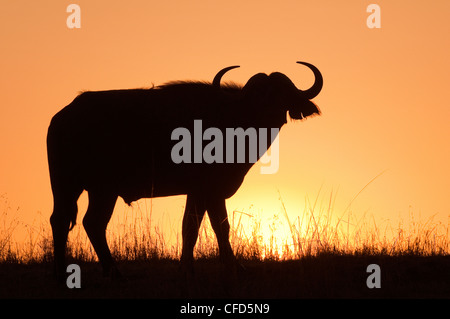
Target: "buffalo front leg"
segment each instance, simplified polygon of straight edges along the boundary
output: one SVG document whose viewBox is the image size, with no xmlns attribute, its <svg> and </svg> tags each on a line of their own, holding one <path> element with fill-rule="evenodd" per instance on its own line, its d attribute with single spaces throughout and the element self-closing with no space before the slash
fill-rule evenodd
<svg viewBox="0 0 450 319">
<path fill-rule="evenodd" d="M 182 228 L 182 240 L 183 238 L 182 250 L 181 263 L 183 268 L 187 270 L 192 269 L 193 257 L 193 252 L 197 239 L 199 233 L 199 229 L 204 215 L 206 210 L 203 201 L 196 198 L 192 195 L 187 195 L 186 205 L 183 219 Z"/>
<path fill-rule="evenodd" d="M 106 229 L 114 208 L 117 196 L 100 192 L 95 192 L 89 191 L 89 205 L 85 216 L 83 219 L 83 225 L 92 244 L 102 266 L 104 276 L 119 277 L 120 275 L 116 267 L 106 240 Z"/>
<path fill-rule="evenodd" d="M 213 199 L 208 201 L 207 208 L 208 213 L 212 227 L 216 235 L 218 242 L 220 258 L 227 266 L 231 266 L 234 268 L 236 265 L 236 260 L 229 241 L 230 224 L 229 224 L 225 201 L 224 199 Z"/>
</svg>

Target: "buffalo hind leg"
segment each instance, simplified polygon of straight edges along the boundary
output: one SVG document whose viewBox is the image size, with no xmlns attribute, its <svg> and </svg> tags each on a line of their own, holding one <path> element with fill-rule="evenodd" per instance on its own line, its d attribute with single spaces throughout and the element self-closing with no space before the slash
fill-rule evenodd
<svg viewBox="0 0 450 319">
<path fill-rule="evenodd" d="M 76 192 L 68 192 L 64 194 L 58 192 L 54 192 L 54 207 L 53 212 L 50 218 L 50 222 L 52 230 L 53 239 L 54 257 L 55 273 L 58 280 L 60 281 L 64 280 L 66 272 L 65 265 L 66 246 L 68 234 L 71 228 L 74 226 L 77 213 L 77 200 L 82 191 Z"/>
<path fill-rule="evenodd" d="M 118 196 L 102 192 L 95 192 L 89 191 L 89 205 L 85 216 L 83 219 L 83 225 L 92 244 L 103 269 L 104 276 L 109 276 L 112 278 L 121 277 L 116 267 L 106 240 L 106 229 L 114 208 Z"/>
<path fill-rule="evenodd" d="M 182 248 L 181 264 L 184 269 L 192 271 L 193 263 L 193 253 L 194 247 L 196 243 L 199 232 L 199 228 L 206 210 L 203 200 L 199 200 L 192 195 L 188 194 L 185 209 L 182 226 L 182 237 L 183 241 Z"/>
</svg>

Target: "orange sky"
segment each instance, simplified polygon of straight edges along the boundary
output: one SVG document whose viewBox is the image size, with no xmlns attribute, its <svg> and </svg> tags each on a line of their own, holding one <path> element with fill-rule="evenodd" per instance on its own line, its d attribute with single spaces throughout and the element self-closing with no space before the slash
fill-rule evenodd
<svg viewBox="0 0 450 319">
<path fill-rule="evenodd" d="M 302 122 L 288 123 L 280 132 L 280 168 L 276 175 L 259 175 L 259 169 L 252 169 L 238 193 L 227 203 L 229 211 L 236 210 L 259 212 L 271 215 L 280 211 L 279 191 L 289 213 L 294 216 L 303 213 L 305 195 L 314 200 L 322 184 L 321 199 L 338 190 L 335 213 L 340 216 L 355 195 L 375 176 L 387 170 L 363 191 L 353 203 L 351 209 L 353 214 L 362 215 L 367 212 L 377 217 L 394 219 L 411 211 L 425 219 L 433 215 L 447 223 L 450 210 L 448 195 L 450 187 L 449 106 L 450 43 L 449 0 L 423 1 L 325 1 L 139 1 L 26 1 L 2 2 L 0 13 L 0 85 L 1 95 L 0 118 L 0 194 L 6 194 L 12 207 L 20 206 L 20 219 L 29 224 L 40 210 L 45 219 L 51 215 L 52 201 L 46 155 L 45 137 L 50 118 L 74 98 L 79 91 L 141 87 L 161 84 L 167 81 L 188 79 L 211 80 L 218 70 L 226 66 L 240 64 L 241 68 L 229 72 L 224 79 L 244 83 L 255 73 L 278 71 L 285 73 L 300 88 L 307 89 L 313 81 L 311 71 L 294 63 L 299 60 L 314 63 L 324 75 L 324 88 L 315 100 L 324 115 Z M 183 200 L 162 201 L 153 215 L 168 213 L 181 219 Z M 66 8 L 72 2 L 81 6 L 81 29 L 68 29 Z M 381 7 L 381 29 L 368 29 L 366 8 L 372 2 Z"/>
</svg>

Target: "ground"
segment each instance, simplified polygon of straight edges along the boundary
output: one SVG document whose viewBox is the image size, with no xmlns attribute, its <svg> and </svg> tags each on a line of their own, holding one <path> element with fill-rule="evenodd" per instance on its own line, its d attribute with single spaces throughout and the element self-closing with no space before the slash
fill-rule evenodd
<svg viewBox="0 0 450 319">
<path fill-rule="evenodd" d="M 92 262 L 79 262 L 81 273 L 81 289 L 70 289 L 54 281 L 51 263 L 34 263 L 28 264 L 0 263 L 0 298 L 111 298 L 190 299 L 203 298 L 261 299 L 336 298 L 441 298 L 450 299 L 450 256 L 431 256 L 427 257 L 407 256 L 377 256 L 333 255 L 324 255 L 288 261 L 273 261 L 245 260 L 240 263 L 246 268 L 234 275 L 226 271 L 223 265 L 216 259 L 202 259 L 196 261 L 194 275 L 186 277 L 180 269 L 178 260 L 164 260 L 122 261 L 117 264 L 125 279 L 115 281 L 103 277 L 99 264 Z M 371 274 L 366 271 L 369 264 L 376 264 L 380 266 L 381 274 L 380 280 L 381 288 L 367 288 L 366 280 Z"/>
</svg>

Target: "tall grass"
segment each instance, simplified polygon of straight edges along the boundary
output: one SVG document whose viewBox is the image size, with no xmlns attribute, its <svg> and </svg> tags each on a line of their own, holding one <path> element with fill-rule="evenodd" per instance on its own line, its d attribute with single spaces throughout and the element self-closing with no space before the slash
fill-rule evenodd
<svg viewBox="0 0 450 319">
<path fill-rule="evenodd" d="M 282 212 L 267 219 L 244 212 L 238 211 L 229 211 L 229 220 L 231 225 L 230 242 L 238 258 L 257 260 L 285 260 L 316 256 L 325 253 L 353 255 L 373 255 L 382 254 L 394 256 L 401 255 L 446 255 L 450 254 L 449 222 L 435 221 L 433 217 L 426 220 L 416 220 L 412 214 L 407 221 L 400 220 L 395 226 L 388 222 L 377 223 L 373 217 L 359 217 L 349 209 L 339 215 L 333 211 L 335 199 L 331 193 L 327 203 L 318 204 L 318 195 L 314 202 L 307 201 L 303 212 L 294 218 L 290 217 L 281 198 Z M 109 245 L 114 256 L 117 260 L 174 259 L 180 258 L 182 245 L 181 232 L 171 227 L 173 233 L 169 234 L 153 221 L 151 209 L 142 209 L 138 206 L 118 216 L 108 227 L 107 234 Z M 52 257 L 52 242 L 50 225 L 44 217 L 37 225 L 22 225 L 1 196 L 4 202 L 0 216 L 0 262 L 10 262 L 25 263 L 50 261 Z M 77 260 L 90 261 L 98 260 L 82 226 L 77 225 L 69 235 L 68 255 Z M 215 257 L 219 254 L 216 239 L 206 215 L 205 216 L 194 253 L 197 258 Z M 21 227 L 26 229 L 27 239 L 19 244 L 13 240 L 13 234 Z"/>
</svg>

